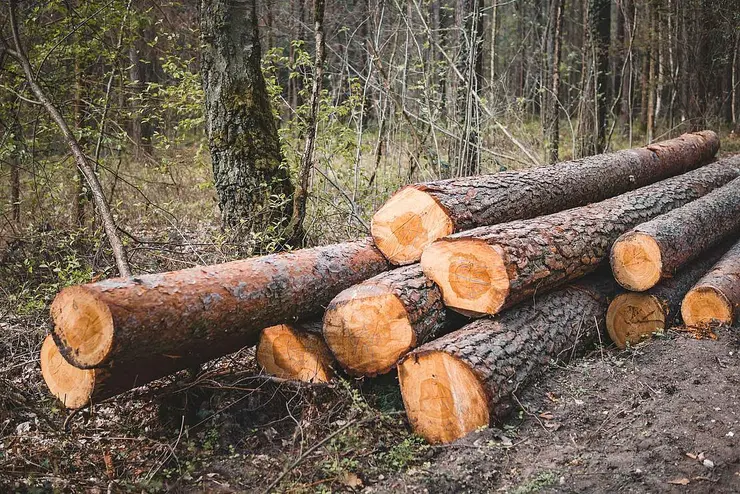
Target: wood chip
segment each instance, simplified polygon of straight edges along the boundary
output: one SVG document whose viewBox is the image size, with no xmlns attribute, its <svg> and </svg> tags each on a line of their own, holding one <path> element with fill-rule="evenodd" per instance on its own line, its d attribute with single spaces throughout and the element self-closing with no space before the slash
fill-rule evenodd
<svg viewBox="0 0 740 494">
<path fill-rule="evenodd" d="M 675 485 L 686 485 L 690 483 L 690 480 L 687 478 L 679 478 L 681 479 L 669 480 L 667 483 Z"/>
</svg>

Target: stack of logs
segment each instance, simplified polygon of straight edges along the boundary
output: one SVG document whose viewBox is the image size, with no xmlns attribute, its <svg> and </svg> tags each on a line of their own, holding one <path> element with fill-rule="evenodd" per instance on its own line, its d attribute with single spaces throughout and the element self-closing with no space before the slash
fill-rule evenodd
<svg viewBox="0 0 740 494">
<path fill-rule="evenodd" d="M 605 328 L 615 345 L 622 349 L 675 324 L 679 310 L 687 326 L 701 328 L 737 322 L 740 306 L 740 155 L 716 160 L 720 140 L 712 131 L 702 131 L 652 145 L 532 169 L 413 185 L 401 189 L 374 215 L 370 239 L 166 273 L 92 283 L 61 290 L 51 307 L 54 329 L 41 348 L 41 371 L 52 393 L 70 408 L 78 408 L 255 344 L 257 361 L 266 373 L 285 379 L 326 382 L 342 371 L 354 376 L 373 376 L 397 369 L 404 402 L 411 427 L 430 442 L 449 442 L 506 415 L 513 391 L 542 372 L 551 360 L 566 360 L 589 350 Z M 603 268 L 610 262 L 613 276 Z"/>
</svg>

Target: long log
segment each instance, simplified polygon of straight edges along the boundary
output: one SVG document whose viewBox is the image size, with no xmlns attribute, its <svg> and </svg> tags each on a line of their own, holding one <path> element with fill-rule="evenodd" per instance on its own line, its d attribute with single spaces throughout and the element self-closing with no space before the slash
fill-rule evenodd
<svg viewBox="0 0 740 494">
<path fill-rule="evenodd" d="M 727 183 L 740 175 L 740 155 L 601 202 L 537 218 L 475 229 L 438 240 L 425 250 L 421 262 L 424 273 L 441 288 L 446 306 L 469 315 L 495 314 L 504 308 L 594 271 L 608 256 L 610 247 L 618 236 L 639 224 L 690 202 Z"/>
<path fill-rule="evenodd" d="M 267 374 L 277 377 L 291 380 L 317 383 L 330 381 L 334 374 L 333 368 L 335 361 L 322 336 L 323 323 L 319 321 L 312 322 L 276 325 L 264 329 L 261 334 L 256 353 L 256 359 L 258 363 Z"/>
<path fill-rule="evenodd" d="M 269 326 L 320 315 L 327 303 L 342 290 L 388 269 L 390 265 L 369 239 L 248 259 L 217 265 L 124 279 L 114 279 L 66 288 L 58 294 L 51 307 L 54 323 L 53 336 L 60 350 L 69 362 L 81 368 L 92 368 L 111 362 L 136 364 L 140 359 L 158 355 L 166 368 L 169 360 L 180 360 L 184 368 L 233 352 L 242 347 L 255 344 L 262 329 Z"/>
<path fill-rule="evenodd" d="M 414 431 L 432 443 L 445 443 L 455 440 L 480 427 L 488 425 L 492 420 L 503 418 L 511 409 L 510 395 L 545 369 L 549 362 L 556 359 L 567 360 L 582 353 L 598 340 L 609 298 L 618 287 L 610 277 L 591 277 L 506 312 L 496 319 L 479 319 L 461 329 L 413 350 L 399 364 L 399 377 L 405 409 Z"/>
<path fill-rule="evenodd" d="M 614 276 L 619 283 L 628 290 L 637 291 L 645 291 L 660 283 L 664 279 L 673 276 L 682 266 L 698 257 L 708 249 L 740 230 L 740 177 L 701 198 L 637 226 L 617 239 L 611 249 L 610 260 Z"/>
<path fill-rule="evenodd" d="M 609 336 L 616 346 L 623 349 L 655 334 L 660 334 L 667 328 L 672 326 L 678 317 L 683 297 L 689 290 L 728 249 L 729 245 L 723 243 L 703 255 L 701 259 L 688 265 L 676 273 L 674 277 L 665 279 L 659 284 L 644 292 L 628 292 L 617 295 L 610 303 L 606 317 L 606 326 Z"/>
<path fill-rule="evenodd" d="M 77 409 L 138 387 L 182 369 L 176 360 L 166 358 L 163 364 L 152 358 L 142 359 L 137 366 L 126 366 L 122 367 L 110 365 L 94 369 L 80 369 L 67 362 L 60 352 L 52 336 L 48 335 L 43 342 L 40 355 L 40 364 L 43 377 L 52 395 L 59 399 L 66 408 Z"/>
<path fill-rule="evenodd" d="M 682 302 L 681 312 L 685 325 L 693 327 L 705 327 L 715 324 L 733 325 L 740 320 L 740 241 L 738 241 L 689 291 Z"/>
<path fill-rule="evenodd" d="M 395 264 L 409 264 L 419 260 L 423 250 L 435 240 L 459 231 L 521 219 L 527 219 L 598 201 L 689 171 L 709 162 L 719 149 L 719 139 L 713 131 L 702 131 L 651 145 L 647 147 L 616 152 L 553 165 L 518 171 L 510 171 L 483 176 L 436 181 L 408 186 L 398 191 L 372 218 L 371 232 L 379 249 Z"/>
<path fill-rule="evenodd" d="M 413 348 L 444 331 L 459 319 L 446 312 L 439 290 L 422 272 L 421 267 L 417 264 L 386 272 L 342 292 L 330 302 L 325 314 L 323 331 L 326 342 L 342 367 L 350 374 L 370 376 L 386 373 L 394 367 L 400 357 Z"/>
</svg>

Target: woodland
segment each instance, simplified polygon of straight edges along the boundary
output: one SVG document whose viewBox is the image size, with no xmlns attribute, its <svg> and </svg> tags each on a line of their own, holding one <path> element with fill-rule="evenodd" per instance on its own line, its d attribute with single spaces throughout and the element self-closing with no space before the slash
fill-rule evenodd
<svg viewBox="0 0 740 494">
<path fill-rule="evenodd" d="M 5 492 L 520 492 L 735 492 L 740 489 L 739 398 L 740 343 L 731 310 L 729 324 L 693 332 L 674 329 L 670 321 L 685 295 L 713 266 L 739 273 L 740 205 L 740 98 L 740 1 L 723 0 L 4 0 L 0 6 L 0 491 Z M 440 433 L 411 410 L 412 396 L 398 389 L 415 383 L 409 363 L 433 350 L 478 361 L 487 340 L 430 339 L 453 329 L 481 334 L 492 319 L 503 328 L 535 320 L 547 307 L 565 319 L 605 318 L 604 328 L 579 328 L 575 339 L 593 343 L 576 351 L 551 334 L 531 332 L 530 338 L 564 350 L 554 359 L 543 356 L 536 376 L 489 373 L 485 384 L 508 396 L 500 416 L 487 389 L 481 390 L 484 424 L 469 417 Z M 586 262 L 564 256 L 542 276 L 524 259 L 501 268 L 513 280 L 503 296 L 474 304 L 457 300 L 437 267 L 469 241 L 469 256 L 482 256 L 479 245 L 511 234 L 490 224 L 530 220 L 511 242 L 544 249 L 560 222 L 569 213 L 590 229 L 568 243 Z M 125 310 L 136 322 L 123 322 L 124 297 L 108 304 L 117 328 L 151 324 L 151 336 L 126 336 L 97 361 L 93 352 L 65 353 L 78 335 L 63 332 L 65 308 L 84 304 L 76 288 L 112 286 L 132 294 L 166 285 L 152 304 L 138 302 Z M 409 255 L 379 242 L 379 228 L 403 230 L 414 244 L 421 227 L 384 221 L 390 198 L 412 189 L 453 199 L 408 198 L 442 205 L 450 228 Z M 263 356 L 252 335 L 230 330 L 248 319 L 263 340 L 274 327 L 289 330 L 325 364 L 325 378 L 271 374 L 264 360 L 279 361 L 278 349 Z M 251 299 L 275 297 L 274 303 L 213 312 L 205 329 L 191 318 L 190 289 L 214 290 L 205 304 L 232 303 L 219 289 L 258 270 L 263 265 L 290 273 L 251 290 Z M 635 233 L 661 240 L 668 222 L 678 248 L 666 252 L 655 281 L 637 288 L 615 261 Z M 511 173 L 558 192 L 548 199 L 502 192 L 520 211 L 468 212 L 471 191 L 498 187 L 475 177 Z M 648 341 L 615 338 L 608 310 L 633 310 L 632 292 L 646 292 L 657 302 L 666 331 Z M 51 352 L 92 376 L 94 390 L 76 407 L 54 392 L 41 368 Z M 397 333 L 362 333 L 386 313 L 410 320 L 409 344 L 396 351 Z M 187 332 L 187 356 L 170 364 L 170 320 Z M 602 260 L 626 292 L 604 288 Z M 499 276 L 492 256 L 472 276 Z M 631 148 L 651 177 L 631 172 Z M 446 179 L 450 188 L 401 187 Z M 370 362 L 355 355 L 372 345 L 380 346 Z M 575 286 L 549 280 L 559 269 Z M 420 224 L 437 221 L 428 207 Z M 247 300 L 233 290 L 234 305 Z M 576 163 L 595 171 L 580 175 Z"/>
</svg>

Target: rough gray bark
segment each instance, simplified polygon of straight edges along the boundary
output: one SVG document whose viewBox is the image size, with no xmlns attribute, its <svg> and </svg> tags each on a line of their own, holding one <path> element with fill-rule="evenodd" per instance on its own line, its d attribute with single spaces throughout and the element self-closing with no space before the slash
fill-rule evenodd
<svg viewBox="0 0 740 494">
<path fill-rule="evenodd" d="M 271 226 L 283 226 L 290 215 L 290 202 L 293 192 L 288 170 L 283 163 L 275 118 L 272 111 L 260 65 L 261 55 L 257 26 L 256 1 L 203 0 L 201 4 L 202 66 L 207 128 L 215 181 L 223 222 L 242 238 L 252 231 L 263 232 Z M 275 197 L 279 198 L 280 206 L 274 207 Z"/>
<path fill-rule="evenodd" d="M 545 99 L 545 107 L 543 113 L 543 117 L 545 148 L 545 162 L 550 163 L 556 163 L 559 158 L 559 102 L 558 98 L 560 85 L 560 75 L 559 70 L 561 51 L 561 37 L 564 0 L 551 0 L 549 12 L 550 17 L 548 25 L 547 42 L 547 53 Z"/>
</svg>

